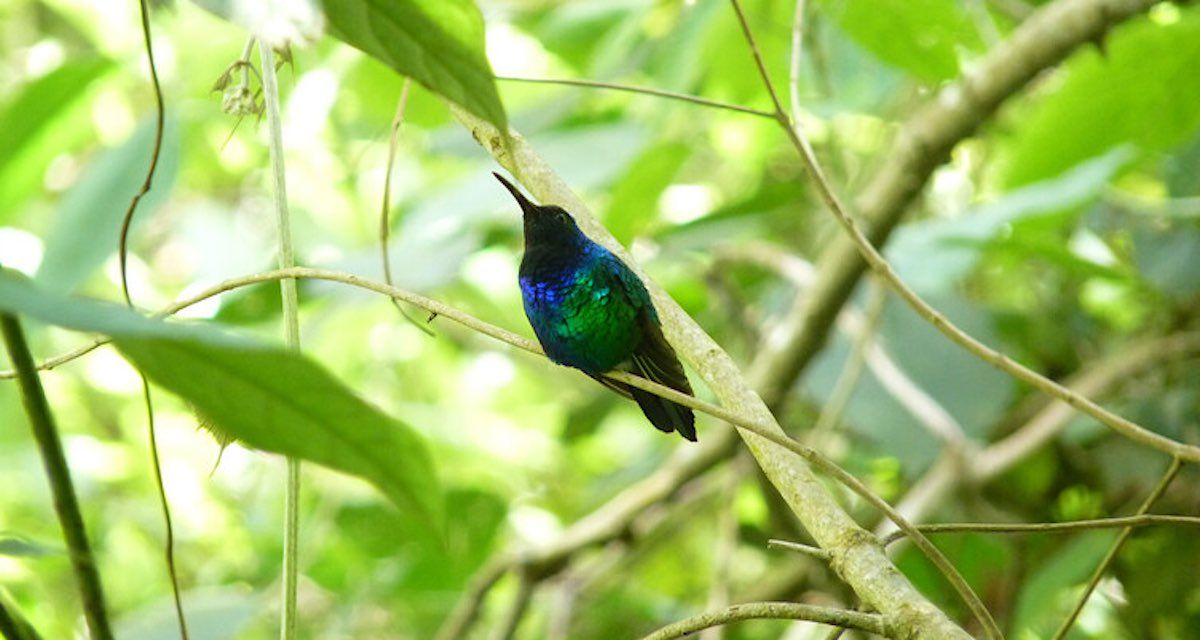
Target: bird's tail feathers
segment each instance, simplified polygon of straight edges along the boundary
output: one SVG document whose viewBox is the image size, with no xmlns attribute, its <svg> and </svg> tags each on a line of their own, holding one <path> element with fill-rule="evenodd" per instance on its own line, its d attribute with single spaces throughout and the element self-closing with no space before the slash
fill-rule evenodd
<svg viewBox="0 0 1200 640">
<path fill-rule="evenodd" d="M 688 441 L 697 441 L 694 412 L 687 407 L 640 389 L 630 387 L 629 391 L 647 418 L 657 429 L 669 433 L 675 430 Z M 686 394 L 692 394 L 692 390 L 680 363 L 672 351 L 668 347 L 664 349 L 650 349 L 648 353 L 636 353 L 632 359 L 635 372 L 643 377 Z"/>
</svg>

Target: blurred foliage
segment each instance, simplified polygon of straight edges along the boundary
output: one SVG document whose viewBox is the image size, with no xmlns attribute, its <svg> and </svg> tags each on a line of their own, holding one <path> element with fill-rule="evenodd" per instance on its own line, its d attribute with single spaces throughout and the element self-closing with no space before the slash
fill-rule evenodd
<svg viewBox="0 0 1200 640">
<path fill-rule="evenodd" d="M 1200 8 L 1162 4 L 1040 78 L 941 166 L 886 250 L 903 277 L 970 333 L 1057 379 L 1088 368 L 1137 340 L 1200 327 Z M 326 282 L 301 282 L 303 351 L 375 408 L 413 427 L 439 470 L 446 535 L 438 535 L 362 481 L 308 464 L 302 498 L 302 626 L 311 638 L 431 638 L 476 570 L 499 549 L 544 542 L 662 464 L 682 443 L 649 429 L 637 410 L 584 378 L 438 319 L 426 338 L 377 296 Z M 500 81 L 501 113 L 468 81 L 460 93 L 507 117 L 584 197 L 655 278 L 743 364 L 757 355 L 756 338 L 792 306 L 794 287 L 761 267 L 714 261 L 721 249 L 763 239 L 814 262 L 836 233 L 790 147 L 770 120 L 641 95 Z M 135 3 L 6 0 L 0 14 L 0 263 L 33 276 L 41 287 L 119 301 L 115 256 L 120 215 L 145 174 L 153 109 Z M 140 307 L 153 310 L 223 279 L 273 267 L 274 238 L 263 122 L 224 115 L 212 84 L 242 52 L 243 29 L 187 1 L 157 5 L 153 23 L 170 122 L 155 188 L 140 206 L 130 256 L 131 293 Z M 1017 26 L 1000 1 L 810 1 L 799 87 L 804 124 L 839 190 L 850 199 L 881 163 L 903 119 Z M 498 75 L 586 78 L 676 90 L 762 109 L 769 103 L 724 0 L 480 0 L 488 63 Z M 397 284 L 445 301 L 528 336 L 515 279 L 522 244 L 516 210 L 488 173 L 496 166 L 450 118 L 439 77 L 413 86 L 393 175 L 390 254 Z M 376 238 L 389 128 L 403 80 L 388 65 L 329 37 L 293 49 L 294 64 L 281 70 L 289 183 L 299 262 L 382 279 Z M 280 458 L 233 445 L 222 454 L 177 395 L 158 393 L 156 403 L 166 484 L 174 509 L 181 578 L 195 638 L 274 637 L 285 466 Z M 122 638 L 175 638 L 162 555 L 162 523 L 150 478 L 138 377 L 115 350 L 106 348 L 44 374 Z M 550 582 L 551 591 L 581 585 L 562 638 L 627 638 L 705 607 L 726 497 L 719 472 L 705 475 L 667 506 L 656 530 L 582 583 Z M 938 506 L 930 519 L 1039 522 L 1130 513 L 1155 482 L 1166 461 L 1078 417 L 1061 437 L 985 487 L 963 486 Z M 0 582 L 46 638 L 72 637 L 79 624 L 73 585 L 43 474 L 12 383 L 0 383 Z M 1046 637 L 1060 621 L 1113 536 L 1104 534 L 938 537 L 939 542 L 1013 638 Z M 1199 537 L 1180 528 L 1136 532 L 1085 611 L 1071 638 L 1200 638 Z M 951 345 L 898 301 L 888 299 L 877 338 L 899 367 L 979 443 L 1010 433 L 1039 406 L 1028 390 Z M 924 475 L 940 444 L 868 370 L 858 383 L 830 452 L 894 500 Z M 1103 404 L 1173 438 L 1200 440 L 1200 377 L 1194 363 L 1163 354 L 1163 364 L 1118 384 Z M 741 542 L 733 552 L 729 583 L 736 599 L 772 582 L 802 560 L 764 548 L 766 537 L 795 537 L 749 475 L 734 500 Z M 233 292 L 183 313 L 279 343 L 279 289 L 269 283 Z M 843 369 L 851 342 L 836 334 L 796 390 L 783 424 L 802 435 Z M 745 0 L 774 81 L 786 88 L 794 1 Z M 959 602 L 919 555 L 906 548 L 898 562 L 923 591 L 965 621 Z M 855 604 L 826 571 L 815 567 L 778 598 Z M 83 344 L 87 336 L 29 321 L 33 349 L 44 358 Z M 544 589 L 536 598 L 518 637 L 545 638 L 563 604 Z M 1200 476 L 1186 468 L 1155 510 L 1194 514 Z M 765 621 L 730 627 L 728 639 L 779 638 L 789 624 Z M 517 588 L 507 577 L 484 609 L 481 628 L 494 627 Z M 330 18 L 328 26 L 348 40 L 355 25 Z M 847 497 L 847 506 L 866 523 L 876 515 Z M 603 567 L 607 551 L 585 553 L 586 566 Z M 441 3 L 396 3 L 434 13 Z M 718 427 L 702 417 L 700 437 Z"/>
</svg>

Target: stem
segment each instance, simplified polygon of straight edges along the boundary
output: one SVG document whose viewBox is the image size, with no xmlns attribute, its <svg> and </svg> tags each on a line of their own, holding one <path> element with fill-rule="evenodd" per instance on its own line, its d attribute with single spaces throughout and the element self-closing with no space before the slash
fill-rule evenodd
<svg viewBox="0 0 1200 640">
<path fill-rule="evenodd" d="M 269 45 L 260 42 L 259 47 L 264 98 L 268 121 L 273 184 L 273 196 L 277 225 L 279 266 L 282 270 L 295 266 L 295 261 L 288 207 L 278 88 L 273 54 Z M 292 640 L 296 633 L 298 571 L 300 460 L 289 457 L 287 461 L 287 483 L 285 501 L 283 559 L 283 601 L 280 636 L 284 640 Z M 290 349 L 299 351 L 300 339 L 296 280 L 292 278 L 280 279 L 285 343 Z"/>
<path fill-rule="evenodd" d="M 41 636 L 27 619 L 21 613 L 12 599 L 4 589 L 0 587 L 0 636 L 9 640 L 42 640 Z"/>
<path fill-rule="evenodd" d="M 390 129 L 384 184 L 380 214 L 379 235 L 381 256 L 384 280 L 389 285 L 394 285 L 388 249 L 388 241 L 390 229 L 391 179 L 400 128 L 403 122 L 409 95 L 411 79 L 405 78 Z M 395 299 L 391 299 L 392 304 L 406 321 L 419 330 L 432 337 L 433 333 L 425 324 L 417 321 Z"/>
<path fill-rule="evenodd" d="M 674 623 L 644 637 L 643 640 L 671 640 L 685 637 L 694 632 L 715 626 L 743 620 L 760 619 L 775 619 L 802 620 L 860 630 L 884 636 L 891 637 L 895 631 L 884 616 L 847 610 L 785 602 L 760 602 L 735 605 L 720 611 L 703 614 Z"/>
<path fill-rule="evenodd" d="M 727 110 L 767 118 L 775 118 L 773 113 L 733 104 L 725 103 L 701 97 L 658 89 L 598 81 L 574 79 L 548 79 L 502 76 L 496 76 L 495 80 L 539 84 L 548 84 L 612 90 L 653 96 L 676 100 L 713 108 Z"/>
<path fill-rule="evenodd" d="M 165 120 L 165 105 L 153 51 L 149 15 L 150 10 L 147 0 L 140 0 L 139 5 L 144 46 L 155 96 L 156 116 L 155 133 L 150 160 L 143 183 L 138 191 L 131 199 L 122 221 L 118 242 L 119 271 L 122 293 L 127 306 L 134 308 L 129 288 L 127 266 L 128 241 L 135 213 L 140 202 L 152 187 L 161 153 Z M 151 389 L 146 376 L 139 370 L 142 387 L 142 394 L 147 416 L 147 436 L 151 465 L 164 522 L 165 535 L 164 544 L 164 557 L 172 590 L 173 603 L 182 640 L 189 640 L 190 636 L 186 622 L 175 559 L 175 539 L 170 507 L 164 484 L 157 440 Z"/>
<path fill-rule="evenodd" d="M 537 584 L 533 577 L 525 573 L 521 573 L 518 577 L 518 583 L 517 592 L 511 605 L 492 636 L 496 640 L 512 640 L 516 633 L 526 610 L 531 602 Z"/>
<path fill-rule="evenodd" d="M 1105 556 L 1090 577 L 1080 597 L 1071 611 L 1053 636 L 1052 640 L 1061 640 L 1065 638 L 1089 599 L 1096 586 L 1133 531 L 1133 526 L 1126 526 L 1119 534 L 1108 550 Z M 1151 492 L 1142 503 L 1137 512 L 1137 516 L 1143 516 L 1164 493 L 1181 468 L 1181 461 L 1177 456 L 1171 462 L 1164 474 Z"/>
<path fill-rule="evenodd" d="M 81 597 L 85 620 L 91 636 L 94 640 L 112 640 L 113 636 L 106 610 L 102 586 L 57 429 L 18 319 L 12 315 L 0 314 L 0 330 L 13 365 L 17 373 L 24 407 L 37 442 L 53 495 L 54 506 L 66 541 Z"/>
<path fill-rule="evenodd" d="M 1130 516 L 1048 523 L 951 523 L 925 524 L 916 526 L 924 533 L 933 534 L 974 532 L 979 533 L 1010 534 L 1030 534 L 1076 532 L 1086 530 L 1172 525 L 1183 526 L 1200 526 L 1200 517 L 1167 515 L 1140 514 Z M 895 531 L 883 538 L 884 545 L 889 545 L 905 537 L 903 532 Z M 786 546 L 791 550 L 793 542 Z"/>
</svg>

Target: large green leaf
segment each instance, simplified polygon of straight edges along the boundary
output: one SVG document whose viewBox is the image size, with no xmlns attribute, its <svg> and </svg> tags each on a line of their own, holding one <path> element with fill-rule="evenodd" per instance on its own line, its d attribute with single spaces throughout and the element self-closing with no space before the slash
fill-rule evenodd
<svg viewBox="0 0 1200 640">
<path fill-rule="evenodd" d="M 72 134 L 78 131 L 77 122 L 87 123 L 87 119 L 71 118 L 72 124 L 63 127 L 61 120 L 76 107 L 90 85 L 111 67 L 111 61 L 100 58 L 83 58 L 68 63 L 28 84 L 10 101 L 0 108 L 0 174 L 0 220 L 11 214 L 19 201 L 40 183 L 43 172 L 50 161 L 64 150 L 64 134 Z M 47 137 L 54 138 L 56 144 L 43 146 L 38 143 Z"/>
<path fill-rule="evenodd" d="M 1128 162 L 1132 154 L 1128 148 L 1119 148 L 1054 177 L 1006 194 L 1003 198 L 977 207 L 961 216 L 949 219 L 930 219 L 902 226 L 888 246 L 886 253 L 902 279 L 922 294 L 940 293 L 953 290 L 976 264 L 984 246 L 1018 221 L 1079 209 L 1096 198 L 1110 181 Z"/>
<path fill-rule="evenodd" d="M 1147 19 L 1117 30 L 1107 41 L 1106 55 L 1092 51 L 1076 57 L 1067 68 L 1060 86 L 1021 118 L 1013 138 L 1007 141 L 1003 175 L 1006 185 L 1026 184 L 1048 177 L 1121 143 L 1131 143 L 1149 152 L 1172 148 L 1194 135 L 1200 125 L 1200 17 L 1198 10 L 1183 11 L 1176 22 L 1164 25 Z"/>
<path fill-rule="evenodd" d="M 383 62 L 396 71 L 416 80 L 430 89 L 506 131 L 506 116 L 496 88 L 492 71 L 486 56 L 484 25 L 480 12 L 472 0 L 321 0 L 331 34 Z"/>
<path fill-rule="evenodd" d="M 98 155 L 91 163 L 87 171 L 64 197 L 46 239 L 44 258 L 37 274 L 38 283 L 50 289 L 72 291 L 109 256 L 117 251 L 120 229 L 123 217 L 133 196 L 143 183 L 150 159 L 154 135 L 154 122 L 148 119 L 121 145 Z M 163 144 L 152 188 L 142 199 L 134 218 L 135 226 L 146 220 L 165 200 L 173 185 L 178 169 L 180 150 L 179 137 L 174 119 L 168 119 L 164 131 Z"/>
<path fill-rule="evenodd" d="M 953 0 L 823 0 L 822 9 L 852 38 L 887 64 L 903 69 L 924 80 L 938 81 L 956 77 L 959 71 L 959 49 L 980 49 L 982 40 L 962 4 Z"/>
<path fill-rule="evenodd" d="M 122 307 L 78 298 L 68 298 L 38 290 L 29 281 L 9 271 L 0 271 L 0 310 L 23 315 L 66 328 L 109 335 L 117 349 L 159 385 L 181 396 L 223 431 L 253 447 L 306 460 L 365 479 L 375 485 L 400 508 L 414 511 L 431 526 L 440 522 L 442 499 L 431 459 L 420 437 L 410 428 L 365 402 L 318 364 L 298 354 L 221 330 L 213 325 L 182 325 L 144 318 Z"/>
</svg>

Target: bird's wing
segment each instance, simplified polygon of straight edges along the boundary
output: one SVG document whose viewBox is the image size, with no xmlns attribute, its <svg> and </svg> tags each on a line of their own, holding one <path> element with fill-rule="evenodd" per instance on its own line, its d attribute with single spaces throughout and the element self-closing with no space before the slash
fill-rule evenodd
<svg viewBox="0 0 1200 640">
<path fill-rule="evenodd" d="M 643 377 L 689 395 L 693 392 L 679 359 L 663 335 L 656 310 L 645 286 L 637 275 L 613 255 L 610 272 L 613 276 L 611 286 L 626 298 L 627 302 L 638 311 L 637 319 L 642 333 L 641 340 L 631 357 L 632 370 Z M 676 431 L 689 440 L 695 440 L 694 415 L 690 409 L 636 388 L 629 387 L 628 391 L 655 427 L 667 432 Z"/>
</svg>

